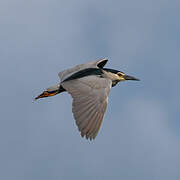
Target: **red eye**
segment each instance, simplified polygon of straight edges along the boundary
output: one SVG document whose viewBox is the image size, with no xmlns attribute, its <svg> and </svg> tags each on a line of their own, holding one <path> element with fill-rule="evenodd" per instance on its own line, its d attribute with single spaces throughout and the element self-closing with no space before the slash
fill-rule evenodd
<svg viewBox="0 0 180 180">
<path fill-rule="evenodd" d="M 117 75 L 121 76 L 124 75 L 120 72 L 118 72 Z"/>
</svg>

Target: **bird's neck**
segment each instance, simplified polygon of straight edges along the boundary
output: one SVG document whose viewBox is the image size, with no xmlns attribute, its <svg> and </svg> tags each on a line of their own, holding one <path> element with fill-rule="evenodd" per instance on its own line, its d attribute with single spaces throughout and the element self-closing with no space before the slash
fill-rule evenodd
<svg viewBox="0 0 180 180">
<path fill-rule="evenodd" d="M 115 80 L 113 81 L 112 82 L 112 87 L 116 86 L 119 81 Z"/>
</svg>

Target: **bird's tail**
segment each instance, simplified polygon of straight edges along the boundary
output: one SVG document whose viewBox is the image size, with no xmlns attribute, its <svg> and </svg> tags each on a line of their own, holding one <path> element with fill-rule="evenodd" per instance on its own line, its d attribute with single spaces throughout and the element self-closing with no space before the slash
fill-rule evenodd
<svg viewBox="0 0 180 180">
<path fill-rule="evenodd" d="M 45 91 L 35 98 L 36 101 L 37 99 L 46 97 L 53 96 L 62 92 L 66 90 L 59 84 L 58 84 L 54 86 L 52 86 L 50 87 L 45 90 Z"/>
</svg>

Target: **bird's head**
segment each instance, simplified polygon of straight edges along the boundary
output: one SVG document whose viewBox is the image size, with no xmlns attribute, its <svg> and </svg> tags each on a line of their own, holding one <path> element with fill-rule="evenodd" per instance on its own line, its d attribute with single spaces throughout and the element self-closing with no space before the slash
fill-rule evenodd
<svg viewBox="0 0 180 180">
<path fill-rule="evenodd" d="M 120 71 L 119 71 L 112 69 L 103 68 L 104 72 L 106 78 L 108 78 L 112 80 L 112 86 L 115 86 L 118 82 L 122 81 L 131 80 L 139 81 L 140 80 L 132 76 L 126 74 Z"/>
</svg>

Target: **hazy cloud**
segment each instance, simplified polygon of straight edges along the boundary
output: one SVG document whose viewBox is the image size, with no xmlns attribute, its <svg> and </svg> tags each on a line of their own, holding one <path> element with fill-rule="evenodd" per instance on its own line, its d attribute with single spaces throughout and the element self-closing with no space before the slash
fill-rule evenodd
<svg viewBox="0 0 180 180">
<path fill-rule="evenodd" d="M 179 47 L 180 41 L 179 30 L 180 2 L 175 0 L 171 1 L 145 1 L 141 0 L 133 1 L 78 1 L 49 1 L 35 0 L 26 2 L 19 0 L 9 1 L 1 1 L 0 12 L 0 37 L 1 41 L 0 48 L 1 59 L 0 74 L 1 87 L 0 100 L 1 107 L 0 134 L 1 147 L 0 152 L 1 161 L 0 166 L 1 171 L 0 175 L 1 179 L 35 180 L 64 179 L 124 179 L 175 180 L 180 178 L 179 165 L 180 167 L 179 118 L 179 73 L 180 59 Z M 141 79 L 141 82 L 124 82 L 111 90 L 108 107 L 102 128 L 95 141 L 89 142 L 80 137 L 71 112 L 71 97 L 65 93 L 58 96 L 33 102 L 33 98 L 45 88 L 59 81 L 57 73 L 66 68 L 90 60 L 105 57 L 110 58 L 107 66 L 124 71 Z"/>
</svg>

